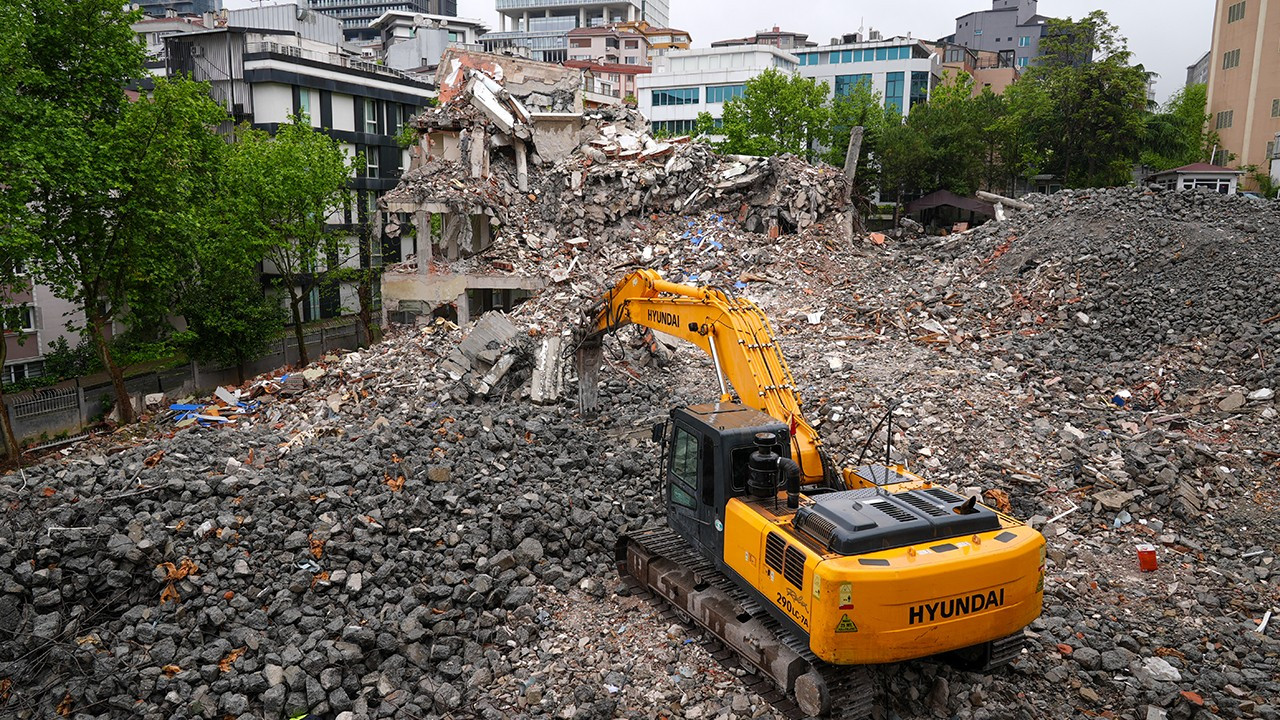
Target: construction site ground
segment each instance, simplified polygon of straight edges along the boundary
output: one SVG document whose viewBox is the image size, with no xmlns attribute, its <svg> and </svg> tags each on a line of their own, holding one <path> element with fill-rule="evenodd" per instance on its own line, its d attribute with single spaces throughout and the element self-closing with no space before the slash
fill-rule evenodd
<svg viewBox="0 0 1280 720">
<path fill-rule="evenodd" d="M 554 403 L 529 402 L 537 349 L 549 336 L 567 339 L 585 304 L 630 267 L 657 266 L 671 279 L 728 286 L 755 299 L 770 317 L 812 420 L 837 461 L 850 462 L 867 451 L 1026 519 L 1049 540 L 1043 616 L 1027 628 L 1027 650 L 1005 671 L 975 675 L 929 659 L 876 668 L 877 718 L 1280 718 L 1280 594 L 1277 590 L 1280 348 L 1280 216 L 1274 204 L 1204 194 L 1106 190 L 1033 197 L 1034 209 L 959 235 L 847 236 L 832 221 L 773 239 L 711 213 L 633 218 L 584 244 L 511 230 L 467 264 L 560 277 L 506 318 L 512 329 L 476 352 L 460 352 L 470 331 L 442 321 L 398 329 L 380 346 L 319 361 L 230 424 L 179 428 L 159 409 L 146 427 L 101 435 L 0 477 L 0 716 L 21 718 L 284 718 L 733 718 L 772 717 L 772 709 L 711 658 L 695 633 L 624 593 L 611 561 L 617 535 L 660 519 L 659 449 L 648 433 L 673 405 L 708 401 L 718 393 L 711 362 L 694 349 L 624 330 L 608 342 L 599 416 L 578 413 L 572 374 Z M 1154 545 L 1159 569 L 1140 571 L 1137 545 Z M 868 433 L 893 402 L 892 439 Z"/>
</svg>

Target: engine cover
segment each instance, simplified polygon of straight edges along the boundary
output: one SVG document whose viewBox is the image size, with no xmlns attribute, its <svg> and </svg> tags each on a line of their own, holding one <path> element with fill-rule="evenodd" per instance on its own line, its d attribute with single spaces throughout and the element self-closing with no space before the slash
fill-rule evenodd
<svg viewBox="0 0 1280 720">
<path fill-rule="evenodd" d="M 854 555 L 997 530 L 1001 527 L 999 516 L 988 508 L 976 504 L 968 514 L 958 512 L 965 499 L 941 488 L 892 493 L 875 488 L 836 492 L 814 496 L 798 510 L 794 519 L 794 527 L 825 546 L 829 552 L 845 555 Z"/>
</svg>

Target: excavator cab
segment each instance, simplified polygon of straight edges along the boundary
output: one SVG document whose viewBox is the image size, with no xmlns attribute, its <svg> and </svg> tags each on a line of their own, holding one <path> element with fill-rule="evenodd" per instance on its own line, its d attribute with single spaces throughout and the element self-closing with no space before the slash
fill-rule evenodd
<svg viewBox="0 0 1280 720">
<path fill-rule="evenodd" d="M 788 428 L 768 415 L 737 403 L 710 403 L 673 409 L 667 422 L 655 428 L 663 445 L 663 486 L 669 526 L 687 542 L 722 567 L 723 539 L 726 505 L 731 498 L 748 495 L 750 455 L 757 449 L 756 436 L 762 433 L 772 434 L 779 440 L 773 451 L 784 456 L 789 454 Z"/>
</svg>

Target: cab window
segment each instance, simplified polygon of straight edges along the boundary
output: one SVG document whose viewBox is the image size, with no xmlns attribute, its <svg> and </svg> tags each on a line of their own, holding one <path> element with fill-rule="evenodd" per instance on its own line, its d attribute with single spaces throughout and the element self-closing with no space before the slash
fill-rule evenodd
<svg viewBox="0 0 1280 720">
<path fill-rule="evenodd" d="M 699 459 L 699 445 L 696 437 L 691 432 L 676 426 L 671 456 L 671 466 L 670 479 L 672 502 L 693 509 L 696 505 L 694 493 L 698 483 Z"/>
</svg>

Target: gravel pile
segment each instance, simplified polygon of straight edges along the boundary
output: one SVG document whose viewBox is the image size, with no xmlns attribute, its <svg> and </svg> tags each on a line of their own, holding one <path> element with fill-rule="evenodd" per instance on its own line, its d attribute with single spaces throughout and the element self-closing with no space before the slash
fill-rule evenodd
<svg viewBox="0 0 1280 720">
<path fill-rule="evenodd" d="M 621 332 L 608 344 L 599 418 L 577 416 L 571 376 L 562 403 L 534 407 L 514 383 L 482 398 L 448 363 L 466 332 L 441 324 L 402 331 L 374 349 L 324 359 L 309 369 L 310 387 L 293 398 L 271 398 L 254 417 L 220 431 L 156 429 L 139 444 L 110 438 L 0 478 L 0 710 L 5 717 L 156 718 L 404 717 L 723 718 L 773 717 L 771 709 L 708 656 L 695 635 L 620 591 L 611 560 L 614 538 L 661 515 L 650 424 L 675 404 L 706 400 L 716 392 L 710 361 L 682 347 L 661 368 L 638 332 Z M 820 224 L 778 243 L 717 216 L 634 219 L 581 246 L 543 227 L 507 236 L 472 264 L 499 259 L 569 274 L 512 314 L 526 335 L 567 333 L 582 304 L 634 264 L 661 267 L 674 279 L 741 286 L 769 315 L 813 420 L 837 458 L 854 459 L 892 402 L 893 423 L 871 442 L 879 455 L 892 435 L 891 458 L 959 491 L 979 493 L 1039 526 L 1050 541 L 1044 615 L 1029 628 L 1029 648 L 1011 669 L 984 676 L 927 660 L 881 668 L 876 675 L 885 718 L 1280 718 L 1280 619 L 1262 626 L 1269 610 L 1279 609 L 1275 479 L 1280 471 L 1275 369 L 1277 293 L 1275 210 L 1239 199 L 1115 190 L 1034 198 L 1037 209 L 956 237 L 840 242 Z M 1138 543 L 1155 545 L 1160 569 L 1139 571 Z"/>
</svg>

